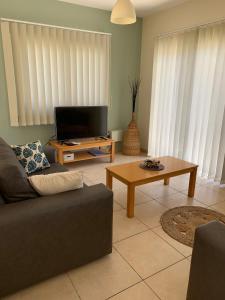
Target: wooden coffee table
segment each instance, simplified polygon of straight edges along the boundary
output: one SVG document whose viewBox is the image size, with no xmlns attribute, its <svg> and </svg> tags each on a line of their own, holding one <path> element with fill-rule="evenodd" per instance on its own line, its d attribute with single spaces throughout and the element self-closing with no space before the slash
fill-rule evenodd
<svg viewBox="0 0 225 300">
<path fill-rule="evenodd" d="M 135 187 L 141 185 L 149 183 L 156 181 L 163 180 L 165 185 L 169 184 L 169 178 L 189 173 L 190 173 L 189 187 L 188 192 L 188 197 L 194 197 L 195 188 L 197 171 L 198 166 L 194 164 L 172 157 L 162 157 L 158 158 L 165 167 L 165 169 L 161 171 L 151 171 L 143 169 L 139 167 L 141 161 L 134 162 L 108 167 L 106 169 L 106 184 L 109 189 L 112 189 L 113 177 L 114 177 L 122 182 L 127 185 L 127 216 L 130 218 L 134 217 L 135 190 Z"/>
</svg>

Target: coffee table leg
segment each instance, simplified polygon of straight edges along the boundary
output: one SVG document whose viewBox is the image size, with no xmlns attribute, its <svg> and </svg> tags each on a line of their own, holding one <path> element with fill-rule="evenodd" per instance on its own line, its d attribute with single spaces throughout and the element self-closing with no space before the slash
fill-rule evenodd
<svg viewBox="0 0 225 300">
<path fill-rule="evenodd" d="M 196 182 L 197 172 L 197 168 L 194 168 L 193 171 L 190 172 L 190 178 L 189 183 L 188 196 L 192 198 L 194 197 L 195 189 Z"/>
<path fill-rule="evenodd" d="M 111 174 L 107 169 L 106 172 L 106 184 L 107 188 L 108 188 L 112 190 L 112 183 L 113 183 L 112 179 L 113 179 Z"/>
<path fill-rule="evenodd" d="M 134 216 L 134 208 L 135 192 L 135 186 L 133 185 L 128 185 L 127 188 L 127 217 L 129 218 L 133 218 Z"/>
<path fill-rule="evenodd" d="M 171 178 L 165 178 L 164 181 L 164 185 L 169 185 L 170 179 Z"/>
</svg>

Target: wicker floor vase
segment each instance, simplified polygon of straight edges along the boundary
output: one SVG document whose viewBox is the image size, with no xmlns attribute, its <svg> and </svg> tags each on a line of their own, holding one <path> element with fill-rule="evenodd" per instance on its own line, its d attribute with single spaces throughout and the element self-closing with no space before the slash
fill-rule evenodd
<svg viewBox="0 0 225 300">
<path fill-rule="evenodd" d="M 123 146 L 122 150 L 123 154 L 131 156 L 139 155 L 140 153 L 140 139 L 139 132 L 137 126 L 135 117 L 135 113 L 132 114 L 132 119 L 128 126 L 128 129 L 124 132 L 123 141 Z"/>
</svg>

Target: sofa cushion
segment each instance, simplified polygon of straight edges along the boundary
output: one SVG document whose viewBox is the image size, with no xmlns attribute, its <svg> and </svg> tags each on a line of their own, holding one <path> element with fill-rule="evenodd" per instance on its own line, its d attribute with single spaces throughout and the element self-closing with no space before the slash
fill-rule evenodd
<svg viewBox="0 0 225 300">
<path fill-rule="evenodd" d="M 13 151 L 14 151 L 17 158 L 21 164 L 24 168 L 27 174 L 30 174 L 50 167 L 50 165 L 43 151 L 42 146 L 40 141 L 39 140 L 34 142 L 25 144 L 23 145 L 16 145 L 12 146 Z"/>
<path fill-rule="evenodd" d="M 16 202 L 17 201 L 24 200 L 37 197 L 37 193 L 33 189 L 29 183 L 24 169 L 19 162 L 10 146 L 0 137 L 0 193 L 4 199 L 6 203 Z"/>
<path fill-rule="evenodd" d="M 67 172 L 63 172 L 44 175 L 40 175 L 32 176 L 29 177 L 29 180 L 32 186 L 36 191 L 36 192 L 42 196 L 51 195 L 65 192 L 78 189 L 83 188 L 83 176 L 80 172 L 76 171 L 69 171 Z"/>
</svg>

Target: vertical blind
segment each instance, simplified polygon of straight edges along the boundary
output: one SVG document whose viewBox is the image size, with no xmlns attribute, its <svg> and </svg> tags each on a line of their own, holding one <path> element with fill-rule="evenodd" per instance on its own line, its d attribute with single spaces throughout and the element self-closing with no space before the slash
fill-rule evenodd
<svg viewBox="0 0 225 300">
<path fill-rule="evenodd" d="M 224 116 L 225 102 L 225 24 L 217 24 L 161 38 L 157 40 L 155 48 L 153 83 L 150 124 L 149 154 L 154 156 L 171 155 L 199 164 L 199 174 L 210 179 L 220 180 L 222 172 L 225 150 L 225 120 Z"/>
<path fill-rule="evenodd" d="M 52 124 L 54 121 L 54 107 L 59 106 L 108 105 L 109 99 L 110 50 L 111 35 L 106 34 L 82 31 L 49 26 L 45 26 L 26 23 L 6 21 L 2 21 L 1 25 L 3 44 L 8 95 L 11 126 L 24 126 L 29 125 Z"/>
</svg>

